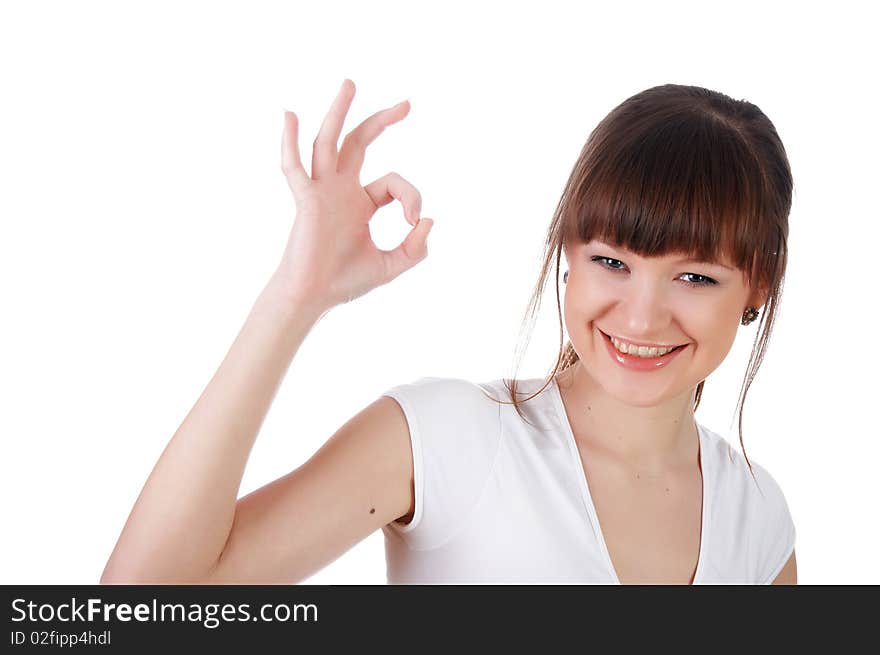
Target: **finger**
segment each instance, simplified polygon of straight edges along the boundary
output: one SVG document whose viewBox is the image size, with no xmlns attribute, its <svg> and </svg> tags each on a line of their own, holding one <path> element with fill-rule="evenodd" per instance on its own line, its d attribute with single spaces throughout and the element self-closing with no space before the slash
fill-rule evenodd
<svg viewBox="0 0 880 655">
<path fill-rule="evenodd" d="M 361 170 L 367 146 L 381 134 L 387 126 L 401 120 L 409 113 L 410 107 L 408 99 L 394 106 L 378 112 L 365 120 L 346 136 L 340 149 L 337 164 L 337 171 L 342 172 L 356 173 Z"/>
<path fill-rule="evenodd" d="M 385 267 L 388 277 L 387 282 L 392 280 L 427 257 L 427 237 L 433 225 L 433 219 L 424 218 L 420 220 L 407 236 L 401 244 L 391 251 L 380 250 L 385 261 Z"/>
<path fill-rule="evenodd" d="M 346 115 L 350 107 L 355 91 L 354 83 L 346 77 L 328 113 L 325 117 L 313 146 L 312 167 L 312 179 L 318 179 L 335 171 L 337 162 L 337 145 Z"/>
<path fill-rule="evenodd" d="M 367 185 L 364 189 L 370 197 L 377 208 L 385 205 L 396 199 L 403 205 L 405 219 L 413 226 L 417 225 L 421 211 L 422 201 L 421 194 L 413 185 L 398 174 L 392 172 Z"/>
<path fill-rule="evenodd" d="M 281 150 L 281 168 L 292 189 L 309 179 L 301 161 L 298 145 L 298 120 L 294 112 L 284 111 L 284 125 Z"/>
</svg>

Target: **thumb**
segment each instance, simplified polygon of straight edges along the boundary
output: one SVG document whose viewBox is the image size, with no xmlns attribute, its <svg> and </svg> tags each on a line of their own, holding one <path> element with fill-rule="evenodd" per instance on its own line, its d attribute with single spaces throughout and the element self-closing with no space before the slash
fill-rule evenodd
<svg viewBox="0 0 880 655">
<path fill-rule="evenodd" d="M 433 219 L 422 218 L 410 231 L 401 244 L 391 251 L 381 251 L 386 261 L 386 269 L 389 273 L 389 282 L 424 259 L 427 255 L 427 237 L 434 223 Z"/>
<path fill-rule="evenodd" d="M 421 227 L 421 223 L 427 223 L 426 227 L 424 228 L 424 232 L 421 236 L 421 243 L 423 250 L 424 256 L 428 255 L 427 254 L 427 238 L 434 224 L 434 220 L 429 218 L 422 218 L 417 225 L 417 228 Z"/>
</svg>

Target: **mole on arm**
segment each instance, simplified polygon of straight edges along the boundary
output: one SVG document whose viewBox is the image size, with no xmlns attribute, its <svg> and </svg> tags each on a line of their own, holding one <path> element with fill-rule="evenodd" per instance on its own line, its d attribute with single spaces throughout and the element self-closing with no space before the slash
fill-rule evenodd
<svg viewBox="0 0 880 655">
<path fill-rule="evenodd" d="M 371 515 L 372 514 L 375 512 L 375 508 L 371 508 L 370 511 Z"/>
</svg>

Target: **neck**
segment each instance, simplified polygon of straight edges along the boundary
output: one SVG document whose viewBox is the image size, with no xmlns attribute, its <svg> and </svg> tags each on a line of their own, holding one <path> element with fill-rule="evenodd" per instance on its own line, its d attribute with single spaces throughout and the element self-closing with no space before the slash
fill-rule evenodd
<svg viewBox="0 0 880 655">
<path fill-rule="evenodd" d="M 698 459 L 699 438 L 693 412 L 695 388 L 665 401 L 660 405 L 648 407 L 636 407 L 608 394 L 578 361 L 556 377 L 576 439 L 593 450 L 639 470 L 659 472 L 691 464 Z"/>
</svg>

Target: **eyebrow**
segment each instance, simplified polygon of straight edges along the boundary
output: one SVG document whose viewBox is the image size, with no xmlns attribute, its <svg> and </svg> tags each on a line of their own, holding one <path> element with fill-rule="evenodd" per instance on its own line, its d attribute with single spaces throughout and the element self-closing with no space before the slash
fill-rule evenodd
<svg viewBox="0 0 880 655">
<path fill-rule="evenodd" d="M 690 258 L 678 259 L 677 262 L 688 263 L 695 263 L 714 266 L 718 266 L 732 271 L 732 268 L 718 262 L 704 260 L 700 259 Z"/>
</svg>

